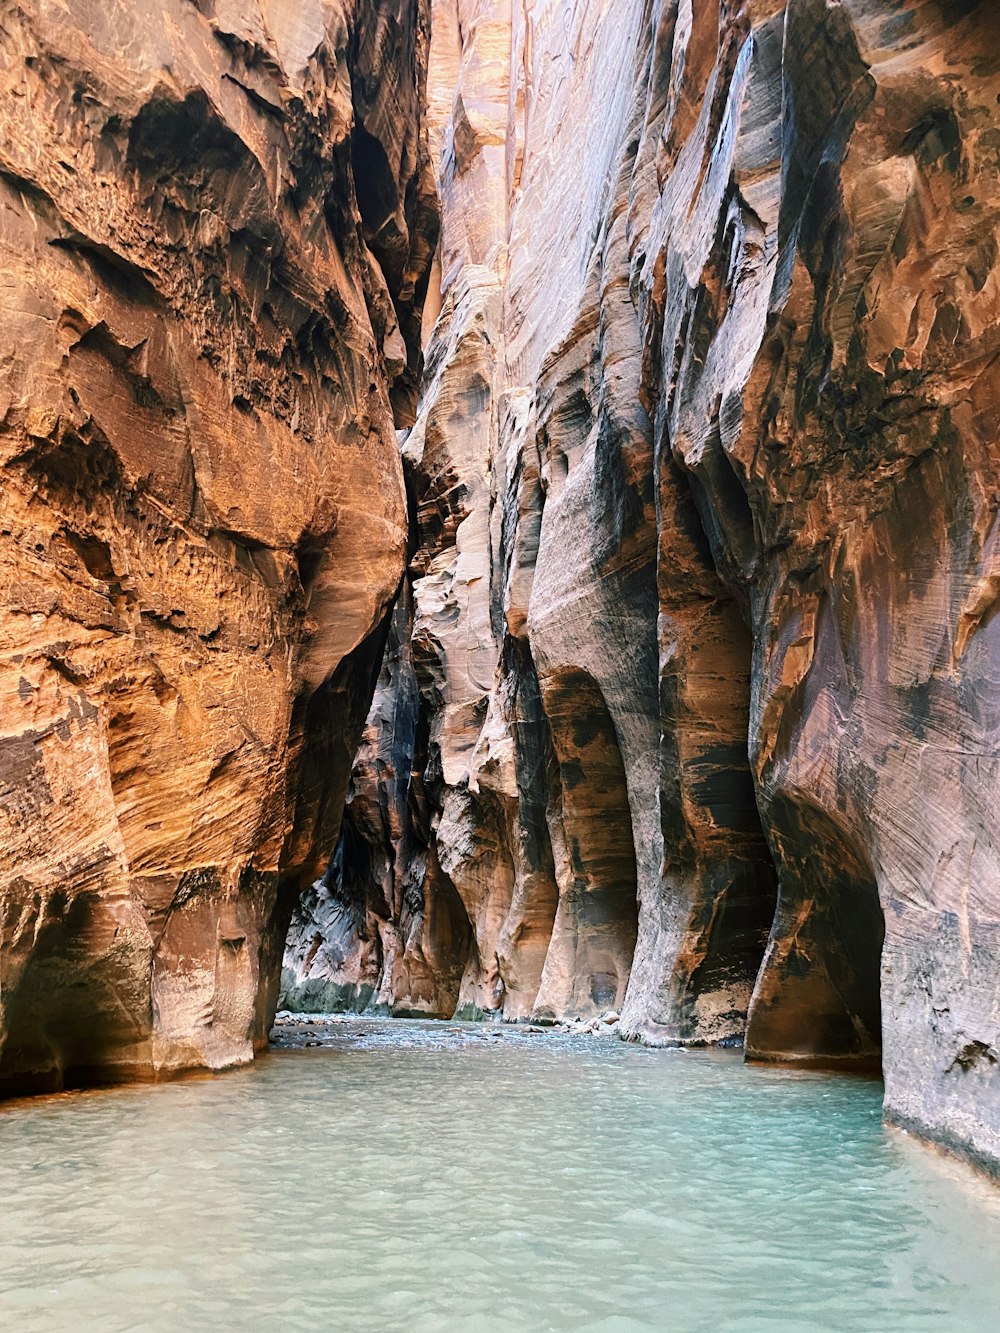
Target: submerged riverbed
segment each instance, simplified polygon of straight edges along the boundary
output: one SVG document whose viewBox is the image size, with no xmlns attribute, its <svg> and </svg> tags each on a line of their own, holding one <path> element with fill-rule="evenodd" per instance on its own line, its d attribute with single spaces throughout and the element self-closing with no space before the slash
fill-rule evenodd
<svg viewBox="0 0 1000 1333">
<path fill-rule="evenodd" d="M 222 1077 L 23 1101 L 0 1108 L 0 1328 L 38 1331 L 188 1330 L 575 1330 L 762 1333 L 779 1329 L 903 1333 L 995 1330 L 1000 1302 L 1000 1190 L 880 1124 L 880 1085 L 853 1078 L 748 1068 L 734 1055 L 653 1051 L 604 1039 L 459 1024 L 351 1020 L 278 1030 L 281 1047 L 255 1067 Z"/>
</svg>

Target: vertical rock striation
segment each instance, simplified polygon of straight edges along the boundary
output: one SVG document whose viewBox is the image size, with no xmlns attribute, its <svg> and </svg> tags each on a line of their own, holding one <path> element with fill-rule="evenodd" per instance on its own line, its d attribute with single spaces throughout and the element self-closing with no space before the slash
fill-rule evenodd
<svg viewBox="0 0 1000 1333">
<path fill-rule="evenodd" d="M 372 992 L 392 1008 L 564 1017 L 621 1006 L 623 1032 L 653 1043 L 744 1042 L 751 1058 L 884 1068 L 888 1116 L 996 1167 L 1000 1161 L 1000 890 L 997 872 L 1000 643 L 997 639 L 1000 382 L 998 171 L 1000 75 L 990 6 L 970 0 L 626 0 L 613 4 L 442 0 L 436 4 L 428 102 L 443 211 L 439 308 L 417 420 L 404 448 L 417 513 L 408 648 L 396 643 L 369 724 L 368 750 L 356 774 L 354 808 L 384 812 L 361 839 L 380 867 L 378 904 L 363 890 L 369 940 L 390 932 L 394 946 L 370 954 Z M 427 952 L 426 920 L 448 920 Z"/>
<path fill-rule="evenodd" d="M 324 870 L 336 838 L 349 771 L 385 641 L 385 621 L 405 560 L 407 516 L 394 426 L 411 420 L 420 368 L 420 312 L 436 241 L 437 215 L 422 118 L 429 14 L 419 0 L 167 1 L 33 0 L 0 6 L 0 241 L 5 282 L 0 293 L 3 625 L 0 646 L 0 1091 L 244 1062 L 267 1038 L 291 900 Z"/>
</svg>

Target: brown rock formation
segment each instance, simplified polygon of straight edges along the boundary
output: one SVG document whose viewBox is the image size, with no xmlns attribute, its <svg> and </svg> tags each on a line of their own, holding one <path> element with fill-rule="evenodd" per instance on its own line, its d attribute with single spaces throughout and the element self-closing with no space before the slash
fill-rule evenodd
<svg viewBox="0 0 1000 1333">
<path fill-rule="evenodd" d="M 383 623 L 405 560 L 406 514 L 394 426 L 411 416 L 419 365 L 419 315 L 435 239 L 436 215 L 421 124 L 427 17 L 422 4 L 395 0 L 107 2 L 31 0 L 0 12 L 0 246 L 2 250 L 2 581 L 0 794 L 0 1088 L 50 1087 L 93 1078 L 136 1077 L 247 1060 L 267 1036 L 285 925 L 295 895 L 322 873 L 337 835 L 348 772 L 384 643 Z"/>
<path fill-rule="evenodd" d="M 1000 506 L 997 167 L 1000 79 L 991 6 L 971 0 L 742 0 L 723 5 L 674 0 L 511 6 L 500 0 L 443 0 L 436 6 L 430 101 L 443 207 L 442 305 L 417 422 L 406 447 L 418 512 L 411 653 L 421 696 L 413 760 L 422 796 L 412 847 L 388 878 L 427 914 L 442 895 L 459 895 L 469 926 L 459 1007 L 562 1017 L 624 1002 L 623 1030 L 654 1043 L 742 1040 L 753 1058 L 884 1067 L 888 1115 L 995 1165 L 1000 1161 L 1000 915 L 998 777 L 997 511 Z M 408 976 L 382 984 L 382 1000 L 409 1008 Z"/>
</svg>

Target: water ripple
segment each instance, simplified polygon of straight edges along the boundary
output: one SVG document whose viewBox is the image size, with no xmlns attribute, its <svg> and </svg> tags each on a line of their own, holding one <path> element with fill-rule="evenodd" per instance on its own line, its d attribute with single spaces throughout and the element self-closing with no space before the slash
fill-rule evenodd
<svg viewBox="0 0 1000 1333">
<path fill-rule="evenodd" d="M 838 1333 L 993 1333 L 1000 1303 L 1000 1195 L 970 1174 L 881 1127 L 878 1086 L 859 1079 L 747 1068 L 728 1054 L 655 1052 L 595 1038 L 458 1025 L 353 1021 L 283 1030 L 281 1048 L 256 1067 L 217 1079 L 19 1102 L 0 1110 L 0 1326 L 24 1333 L 207 1330 L 428 1330 L 556 1330 L 772 1333 L 776 1330 L 834 1330 Z"/>
</svg>

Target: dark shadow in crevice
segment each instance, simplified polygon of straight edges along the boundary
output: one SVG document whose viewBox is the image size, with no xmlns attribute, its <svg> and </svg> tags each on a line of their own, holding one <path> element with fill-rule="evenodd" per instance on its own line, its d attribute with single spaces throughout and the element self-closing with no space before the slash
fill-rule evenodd
<svg viewBox="0 0 1000 1333">
<path fill-rule="evenodd" d="M 624 764 L 614 723 L 598 683 L 582 669 L 563 668 L 540 681 L 549 726 L 560 790 L 561 836 L 569 880 L 560 884 L 560 898 L 553 944 L 566 952 L 566 964 L 571 970 L 575 1009 L 582 1013 L 623 1003 L 638 931 L 637 874 L 633 829 Z"/>
<path fill-rule="evenodd" d="M 884 921 L 873 868 L 866 849 L 858 838 L 802 793 L 782 793 L 770 801 L 767 814 L 773 853 L 779 869 L 779 900 L 770 939 L 751 1005 L 746 1044 L 749 1059 L 879 1073 L 881 1068 L 881 956 L 884 938 Z"/>
</svg>

